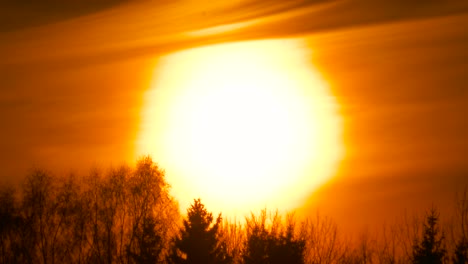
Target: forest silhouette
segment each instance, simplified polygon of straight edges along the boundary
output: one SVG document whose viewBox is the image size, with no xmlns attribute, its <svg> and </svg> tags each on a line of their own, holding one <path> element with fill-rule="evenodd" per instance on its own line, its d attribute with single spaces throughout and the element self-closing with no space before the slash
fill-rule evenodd
<svg viewBox="0 0 468 264">
<path fill-rule="evenodd" d="M 334 220 L 318 215 L 300 219 L 292 213 L 284 215 L 266 210 L 251 213 L 244 221 L 230 221 L 222 218 L 222 214 L 214 216 L 200 199 L 195 198 L 186 213 L 179 212 L 177 201 L 170 194 L 170 187 L 166 181 L 164 171 L 149 157 L 142 157 L 134 167 L 123 166 L 105 171 L 93 170 L 85 177 L 64 176 L 58 177 L 44 170 L 33 170 L 17 188 L 2 186 L 0 193 L 0 263 L 247 263 L 394 263 L 468 263 L 468 196 L 466 191 L 458 195 L 456 202 L 456 215 L 450 218 L 449 225 L 442 224 L 439 211 L 434 207 L 428 209 L 424 217 L 402 216 L 398 223 L 383 226 L 378 234 L 365 233 L 357 239 L 350 239 L 343 235 Z"/>
</svg>

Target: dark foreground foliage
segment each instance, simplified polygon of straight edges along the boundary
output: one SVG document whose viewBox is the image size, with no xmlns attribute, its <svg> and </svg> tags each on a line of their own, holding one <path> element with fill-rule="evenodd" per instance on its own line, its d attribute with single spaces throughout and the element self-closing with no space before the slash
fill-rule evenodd
<svg viewBox="0 0 468 264">
<path fill-rule="evenodd" d="M 33 170 L 18 188 L 3 187 L 0 191 L 0 263 L 212 263 L 351 263 L 457 263 L 468 263 L 468 196 L 466 192 L 457 200 L 457 215 L 449 220 L 450 225 L 442 225 L 439 212 L 433 207 L 423 218 L 403 217 L 400 222 L 382 228 L 381 232 L 374 234 L 364 233 L 357 239 L 349 239 L 341 234 L 337 226 L 331 219 L 319 216 L 298 221 L 292 214 L 285 217 L 263 210 L 257 214 L 253 213 L 241 223 L 222 220 L 221 215 L 214 217 L 200 199 L 196 199 L 188 210 L 186 216 L 180 216 L 178 205 L 170 195 L 164 173 L 148 156 L 139 160 L 134 168 L 125 166 L 109 170 L 105 173 L 95 170 L 85 177 L 56 177 L 44 170 Z"/>
<path fill-rule="evenodd" d="M 208 212 L 202 203 L 200 199 L 197 199 L 188 210 L 187 215 L 187 219 L 185 219 L 179 235 L 175 239 L 175 243 L 171 257 L 171 261 L 175 263 L 185 263 L 189 264 L 200 263 L 230 263 L 231 261 L 224 247 L 219 242 L 219 238 L 221 223 L 221 216 L 220 214 L 214 222 L 212 213 Z"/>
</svg>

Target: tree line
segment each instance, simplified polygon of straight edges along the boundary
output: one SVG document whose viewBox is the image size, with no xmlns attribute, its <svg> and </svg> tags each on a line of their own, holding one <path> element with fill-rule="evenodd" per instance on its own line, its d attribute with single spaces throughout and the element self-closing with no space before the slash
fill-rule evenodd
<svg viewBox="0 0 468 264">
<path fill-rule="evenodd" d="M 105 171 L 94 170 L 86 177 L 56 177 L 44 170 L 33 170 L 18 188 L 3 186 L 0 191 L 0 263 L 206 263 L 323 263 L 327 264 L 338 263 L 348 264 L 381 263 L 395 264 L 400 263 L 468 263 L 468 196 L 466 191 L 456 199 L 457 206 L 456 215 L 448 225 L 442 225 L 439 211 L 434 207 L 429 209 L 424 217 L 403 217 L 399 223 L 383 227 L 378 234 L 364 233 L 356 239 L 346 238 L 332 219 L 318 215 L 300 220 L 292 214 L 283 215 L 269 211 L 253 212 L 242 222 L 224 220 L 221 215 L 213 215 L 199 199 L 195 199 L 184 215 L 179 212 L 178 204 L 169 193 L 170 187 L 166 181 L 164 173 L 149 157 L 144 157 L 133 167 L 123 166 Z"/>
</svg>

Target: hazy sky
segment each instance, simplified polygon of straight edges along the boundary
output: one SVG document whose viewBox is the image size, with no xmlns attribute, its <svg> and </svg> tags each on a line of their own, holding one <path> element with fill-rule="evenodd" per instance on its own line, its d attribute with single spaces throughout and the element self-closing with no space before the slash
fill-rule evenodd
<svg viewBox="0 0 468 264">
<path fill-rule="evenodd" d="M 454 197 L 454 192 L 468 183 L 468 1 L 375 1 L 371 0 L 353 1 L 233 1 L 229 4 L 211 1 L 126 1 L 110 0 L 62 1 L 6 0 L 0 4 L 0 175 L 4 179 L 15 179 L 22 176 L 33 166 L 42 166 L 63 172 L 98 165 L 106 166 L 134 159 L 134 143 L 138 128 L 143 93 L 147 90 L 159 55 L 197 45 L 237 40 L 305 36 L 313 52 L 310 60 L 330 84 L 333 93 L 340 103 L 345 125 L 346 156 L 336 178 L 311 197 L 311 205 L 337 217 L 359 216 L 360 221 L 369 221 L 384 211 L 394 212 L 417 205 L 429 206 L 433 202 L 446 206 Z M 234 23 L 233 27 L 216 27 Z"/>
</svg>

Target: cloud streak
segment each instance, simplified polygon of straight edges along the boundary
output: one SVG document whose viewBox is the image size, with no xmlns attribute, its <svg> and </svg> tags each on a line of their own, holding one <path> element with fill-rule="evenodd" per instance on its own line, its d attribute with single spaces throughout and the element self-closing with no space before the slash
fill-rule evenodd
<svg viewBox="0 0 468 264">
<path fill-rule="evenodd" d="M 242 1 L 237 4 L 221 4 L 201 5 L 190 1 L 176 5 L 165 2 L 139 2 L 116 5 L 117 1 L 107 1 L 107 9 L 92 12 L 75 18 L 69 17 L 61 22 L 2 34 L 0 47 L 5 53 L 3 64 L 45 63 L 50 60 L 52 64 L 63 61 L 83 63 L 126 57 L 155 55 L 197 45 L 236 40 L 302 35 L 339 29 L 400 21 L 407 21 L 466 13 L 468 9 L 467 1 L 452 1 L 448 2 L 430 1 L 422 3 L 418 1 L 349 1 L 336 1 L 276 1 L 258 2 Z M 217 28 L 216 34 L 186 34 L 192 32 L 202 32 L 210 29 Z M 233 26 L 239 27 L 232 31 Z"/>
</svg>

